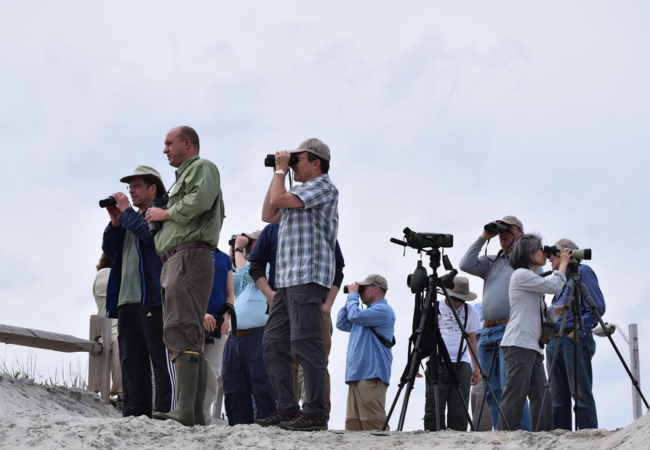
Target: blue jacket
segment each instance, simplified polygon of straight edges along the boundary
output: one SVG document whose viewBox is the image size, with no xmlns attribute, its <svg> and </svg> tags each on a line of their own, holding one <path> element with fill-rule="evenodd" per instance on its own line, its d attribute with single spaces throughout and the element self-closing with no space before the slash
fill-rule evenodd
<svg viewBox="0 0 650 450">
<path fill-rule="evenodd" d="M 599 286 L 597 277 L 593 270 L 587 265 L 579 265 L 578 270 L 581 277 L 580 280 L 584 283 L 596 305 L 596 309 L 601 316 L 605 314 L 606 306 L 604 297 Z M 581 295 L 581 311 L 583 326 L 584 330 L 591 330 L 598 324 L 598 320 Z M 568 291 L 568 286 L 573 285 L 573 280 L 568 278 L 568 281 L 559 293 L 555 294 L 552 301 L 552 306 L 560 306 L 564 305 Z M 569 308 L 565 328 L 575 328 L 574 319 L 572 310 Z M 556 332 L 560 329 L 562 317 L 561 315 L 554 327 Z M 579 333 L 580 337 L 584 337 L 584 331 Z M 568 268 L 566 274 L 568 277 Z"/>
<path fill-rule="evenodd" d="M 233 269 L 231 260 L 229 256 L 218 249 L 213 250 L 213 258 L 215 270 L 213 285 L 208 305 L 207 312 L 209 314 L 217 314 L 222 308 L 226 301 L 226 295 L 228 275 L 231 270 Z"/>
<path fill-rule="evenodd" d="M 127 208 L 120 217 L 120 227 L 113 227 L 110 222 L 104 232 L 102 247 L 103 251 L 113 262 L 107 286 L 106 310 L 108 318 L 117 318 L 117 307 L 121 285 L 122 253 L 123 244 L 127 229 L 137 237 L 137 248 L 140 259 L 139 267 L 142 283 L 141 302 L 142 306 L 152 307 L 161 305 L 161 289 L 160 278 L 163 264 L 155 250 L 154 238 L 149 232 L 148 225 L 144 217 L 132 208 Z"/>
<path fill-rule="evenodd" d="M 392 361 L 392 350 L 383 345 L 377 336 L 371 331 L 371 327 L 386 340 L 391 341 L 394 335 L 395 315 L 385 298 L 373 303 L 363 310 L 359 309 L 359 295 L 351 292 L 344 307 L 339 311 L 336 325 L 339 330 L 350 332 L 347 354 L 345 379 L 346 383 L 361 380 L 367 380 L 375 378 L 379 378 L 388 385 L 390 381 Z"/>
</svg>

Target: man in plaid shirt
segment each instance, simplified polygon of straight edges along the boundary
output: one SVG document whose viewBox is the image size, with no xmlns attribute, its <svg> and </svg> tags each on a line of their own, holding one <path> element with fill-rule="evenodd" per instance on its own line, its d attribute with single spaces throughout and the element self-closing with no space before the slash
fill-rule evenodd
<svg viewBox="0 0 650 450">
<path fill-rule="evenodd" d="M 323 348 L 323 322 L 321 309 L 333 282 L 335 271 L 335 245 L 338 229 L 338 191 L 328 176 L 330 157 L 329 147 L 317 138 L 305 140 L 296 150 L 276 152 L 276 169 L 263 206 L 262 219 L 270 223 L 279 222 L 276 283 L 277 292 L 272 302 L 263 341 L 264 362 L 276 397 L 277 409 L 269 416 L 256 422 L 263 426 L 278 425 L 286 429 L 311 431 L 327 429 L 328 413 L 325 404 L 326 363 Z M 302 412 L 294 396 L 292 348 L 304 370 L 306 392 Z M 285 180 L 290 165 L 294 172 L 294 181 L 304 183 L 286 191 Z"/>
</svg>

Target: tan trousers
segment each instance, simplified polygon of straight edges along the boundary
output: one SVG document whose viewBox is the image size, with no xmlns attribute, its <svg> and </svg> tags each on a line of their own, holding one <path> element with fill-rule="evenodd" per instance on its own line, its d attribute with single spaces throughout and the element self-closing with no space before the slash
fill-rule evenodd
<svg viewBox="0 0 650 450">
<path fill-rule="evenodd" d="M 200 361 L 205 359 L 204 351 L 204 339 L 205 331 L 203 321 L 207 308 L 214 278 L 214 263 L 212 257 L 212 251 L 206 248 L 183 249 L 172 255 L 163 265 L 161 277 L 163 316 L 163 340 L 173 362 L 180 354 L 187 351 L 198 352 Z"/>
<path fill-rule="evenodd" d="M 348 383 L 349 388 L 347 402 L 345 430 L 359 431 L 376 430 L 382 429 L 386 419 L 385 404 L 387 385 L 378 378 L 356 381 Z"/>
</svg>

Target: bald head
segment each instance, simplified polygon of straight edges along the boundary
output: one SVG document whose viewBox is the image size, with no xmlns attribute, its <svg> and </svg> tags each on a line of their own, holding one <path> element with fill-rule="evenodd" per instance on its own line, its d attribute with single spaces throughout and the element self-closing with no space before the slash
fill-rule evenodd
<svg viewBox="0 0 650 450">
<path fill-rule="evenodd" d="M 167 156 L 170 165 L 174 167 L 178 167 L 189 158 L 199 153 L 199 140 L 198 135 L 195 130 L 187 126 L 179 126 L 169 131 L 166 136 L 164 152 Z"/>
<path fill-rule="evenodd" d="M 200 148 L 200 144 L 198 135 L 196 131 L 192 128 L 188 126 L 180 126 L 173 129 L 178 133 L 179 140 L 184 140 L 188 138 L 198 154 Z"/>
</svg>

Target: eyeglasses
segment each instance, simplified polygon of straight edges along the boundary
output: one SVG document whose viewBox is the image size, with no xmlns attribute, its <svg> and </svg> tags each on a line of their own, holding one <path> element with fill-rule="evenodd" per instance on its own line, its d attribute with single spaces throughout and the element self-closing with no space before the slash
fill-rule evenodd
<svg viewBox="0 0 650 450">
<path fill-rule="evenodd" d="M 133 184 L 127 185 L 127 190 L 135 190 L 147 185 L 144 183 L 136 183 L 138 184 Z"/>
</svg>

